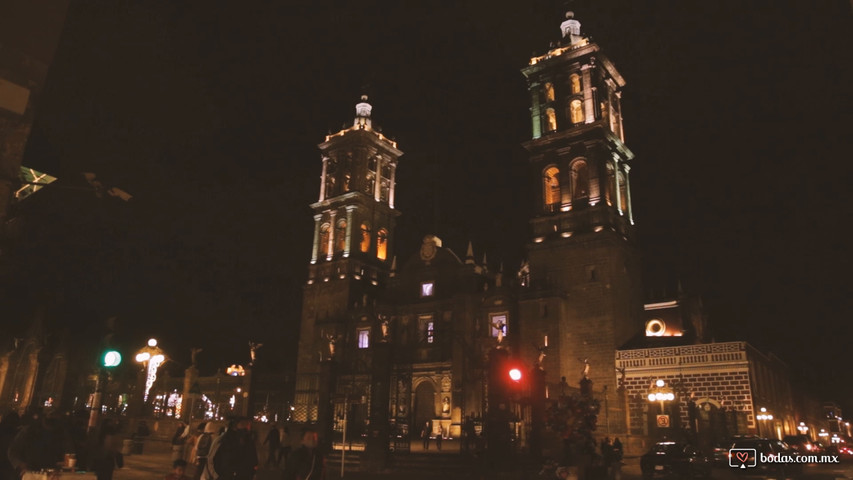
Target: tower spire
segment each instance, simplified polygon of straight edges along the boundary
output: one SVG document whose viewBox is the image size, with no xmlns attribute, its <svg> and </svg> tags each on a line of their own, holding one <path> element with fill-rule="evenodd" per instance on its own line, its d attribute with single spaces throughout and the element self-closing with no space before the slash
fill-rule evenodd
<svg viewBox="0 0 853 480">
<path fill-rule="evenodd" d="M 560 28 L 563 39 L 568 39 L 572 45 L 579 42 L 582 40 L 581 31 L 581 25 L 579 21 L 574 18 L 574 12 L 568 10 L 565 15 L 566 20 L 561 23 Z"/>
<path fill-rule="evenodd" d="M 372 124 L 371 118 L 372 106 L 371 104 L 367 103 L 368 97 L 367 95 L 362 95 L 360 99 L 362 101 L 356 105 L 356 116 L 354 122 L 354 127 L 361 128 L 371 128 Z"/>
<path fill-rule="evenodd" d="M 465 260 L 465 264 L 474 265 L 475 263 L 472 242 L 469 240 L 467 248 L 467 251 Z"/>
</svg>

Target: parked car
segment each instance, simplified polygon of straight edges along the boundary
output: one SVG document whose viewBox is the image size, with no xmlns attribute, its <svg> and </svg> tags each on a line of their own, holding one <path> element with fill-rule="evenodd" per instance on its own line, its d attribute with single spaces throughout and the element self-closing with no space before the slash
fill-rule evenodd
<svg viewBox="0 0 853 480">
<path fill-rule="evenodd" d="M 801 455 L 810 454 L 816 450 L 816 446 L 807 435 L 792 435 L 790 436 L 783 437 L 783 441 L 796 451 Z"/>
<path fill-rule="evenodd" d="M 763 463 L 759 460 L 761 455 L 770 456 L 789 456 L 794 457 L 798 456 L 798 452 L 782 441 L 774 439 L 756 438 L 743 438 L 734 440 L 731 449 L 746 449 L 755 451 L 755 457 L 750 453 L 745 463 L 748 465 L 754 465 L 756 466 L 737 470 L 740 474 L 752 475 L 769 476 L 775 478 L 785 478 L 796 477 L 802 474 L 803 465 L 798 463 Z"/>
<path fill-rule="evenodd" d="M 729 462 L 729 451 L 730 443 L 726 443 L 724 444 L 718 444 L 714 446 L 713 451 L 713 461 L 715 465 L 722 466 L 728 466 Z"/>
<path fill-rule="evenodd" d="M 659 442 L 652 447 L 650 451 L 641 457 L 641 468 L 644 479 L 651 479 L 657 476 L 687 478 L 700 476 L 706 478 L 711 477 L 712 463 L 711 459 L 692 446 L 687 444 L 674 442 Z"/>
</svg>

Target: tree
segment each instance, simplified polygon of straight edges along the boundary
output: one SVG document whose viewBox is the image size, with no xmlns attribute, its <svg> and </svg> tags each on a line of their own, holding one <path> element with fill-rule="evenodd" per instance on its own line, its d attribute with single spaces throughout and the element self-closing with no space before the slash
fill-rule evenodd
<svg viewBox="0 0 853 480">
<path fill-rule="evenodd" d="M 546 427 L 559 434 L 563 440 L 564 448 L 564 461 L 570 465 L 580 465 L 584 459 L 590 459 L 595 452 L 593 433 L 597 427 L 597 417 L 600 410 L 599 401 L 593 398 L 582 386 L 582 393 L 578 395 L 562 395 L 546 409 Z"/>
</svg>

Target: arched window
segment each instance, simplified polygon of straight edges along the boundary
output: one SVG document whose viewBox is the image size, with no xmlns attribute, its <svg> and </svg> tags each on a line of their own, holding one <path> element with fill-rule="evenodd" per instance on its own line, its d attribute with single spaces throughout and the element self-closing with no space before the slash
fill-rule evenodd
<svg viewBox="0 0 853 480">
<path fill-rule="evenodd" d="M 330 236 L 330 224 L 326 223 L 320 227 L 319 246 L 319 251 L 328 254 L 328 247 Z"/>
<path fill-rule="evenodd" d="M 387 256 L 388 233 L 386 229 L 383 228 L 378 231 L 377 236 L 377 249 L 376 254 L 378 259 L 385 260 Z"/>
<path fill-rule="evenodd" d="M 570 102 L 570 116 L 572 124 L 578 124 L 584 122 L 584 116 L 583 112 L 582 103 L 580 99 L 575 99 Z"/>
<path fill-rule="evenodd" d="M 369 251 L 371 239 L 371 232 L 369 224 L 366 222 L 361 223 L 361 235 L 360 250 L 365 253 Z"/>
<path fill-rule="evenodd" d="M 605 194 L 606 202 L 608 206 L 613 206 L 614 202 L 615 191 L 616 185 L 615 172 L 614 168 L 612 164 L 608 162 L 606 166 L 607 176 L 607 180 L 605 188 Z"/>
<path fill-rule="evenodd" d="M 337 161 L 333 158 L 329 158 L 327 161 L 325 177 L 326 186 L 325 187 L 325 193 L 326 199 L 337 195 L 338 193 L 336 187 L 338 170 L 337 165 Z"/>
<path fill-rule="evenodd" d="M 342 219 L 337 222 L 335 233 L 335 252 L 341 252 L 345 250 L 346 242 L 346 237 L 347 221 L 344 219 Z"/>
<path fill-rule="evenodd" d="M 617 174 L 619 193 L 619 210 L 626 213 L 627 207 L 627 186 L 623 172 L 619 171 Z"/>
<path fill-rule="evenodd" d="M 368 171 L 365 178 L 364 191 L 365 193 L 371 196 L 374 194 L 375 184 L 375 175 L 373 171 Z"/>
<path fill-rule="evenodd" d="M 544 90 L 545 98 L 546 101 L 554 101 L 555 99 L 555 93 L 553 84 L 551 82 L 547 82 L 544 86 Z"/>
<path fill-rule="evenodd" d="M 581 83 L 580 76 L 577 74 L 570 75 L 571 93 L 573 94 L 577 94 L 581 93 Z"/>
<path fill-rule="evenodd" d="M 559 168 L 552 166 L 545 169 L 543 173 L 543 199 L 546 210 L 553 211 L 560 202 Z"/>
<path fill-rule="evenodd" d="M 555 131 L 557 128 L 557 123 L 556 116 L 555 112 L 553 108 L 547 108 L 545 114 L 546 112 L 547 127 L 547 131 Z"/>
<path fill-rule="evenodd" d="M 388 202 L 389 189 L 390 183 L 388 180 L 383 178 L 380 185 L 380 202 Z"/>
<path fill-rule="evenodd" d="M 572 192 L 572 198 L 573 200 L 585 199 L 589 197 L 589 171 L 588 166 L 585 160 L 577 160 L 572 163 L 571 168 Z"/>
</svg>

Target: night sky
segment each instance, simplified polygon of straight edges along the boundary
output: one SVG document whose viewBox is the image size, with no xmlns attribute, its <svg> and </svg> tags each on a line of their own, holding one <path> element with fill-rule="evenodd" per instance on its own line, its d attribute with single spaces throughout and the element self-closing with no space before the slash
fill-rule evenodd
<svg viewBox="0 0 853 480">
<path fill-rule="evenodd" d="M 526 222 L 534 208 L 522 142 L 530 138 L 528 94 L 520 69 L 557 39 L 565 5 L 557 1 L 489 2 L 482 0 L 419 2 L 118 2 L 104 0 L 72 3 L 23 163 L 60 177 L 65 186 L 84 185 L 80 172 L 88 171 L 135 196 L 129 204 L 69 190 L 44 191 L 21 206 L 31 228 L 20 254 L 19 312 L 43 291 L 62 291 L 57 314 L 71 326 L 94 325 L 116 315 L 116 341 L 127 348 L 141 347 L 148 335 L 160 338 L 177 371 L 189 363 L 189 347 L 199 345 L 202 374 L 233 363 L 247 363 L 249 339 L 265 343 L 258 355 L 263 368 L 293 370 L 301 293 L 310 256 L 313 222 L 308 204 L 317 200 L 321 164 L 317 144 L 352 120 L 359 94 L 369 94 L 375 123 L 405 151 L 398 168 L 396 253 L 402 259 L 416 253 L 424 234 L 434 233 L 459 255 L 471 239 L 478 259 L 486 252 L 491 268 L 517 269 L 530 233 Z M 632 197 L 650 299 L 673 293 L 676 283 L 704 299 L 716 341 L 743 339 L 786 360 L 801 383 L 826 397 L 853 406 L 851 362 L 853 295 L 849 285 L 851 204 L 851 6 L 849 2 L 643 2 L 577 1 L 571 5 L 585 32 L 597 42 L 627 80 L 622 99 L 627 146 L 634 151 Z"/>
</svg>

